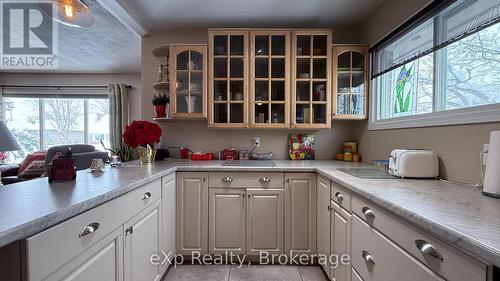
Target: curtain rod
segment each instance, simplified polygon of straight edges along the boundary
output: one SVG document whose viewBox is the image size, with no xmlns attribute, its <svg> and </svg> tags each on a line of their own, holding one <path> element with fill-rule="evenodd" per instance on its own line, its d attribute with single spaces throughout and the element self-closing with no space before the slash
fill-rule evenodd
<svg viewBox="0 0 500 281">
<path fill-rule="evenodd" d="M 63 88 L 70 89 L 108 89 L 108 86 L 36 86 L 18 85 L 3 85 L 0 87 L 5 88 L 44 88 L 51 89 L 49 88 L 59 89 Z M 130 89 L 134 88 L 130 85 L 126 85 L 126 88 Z"/>
</svg>

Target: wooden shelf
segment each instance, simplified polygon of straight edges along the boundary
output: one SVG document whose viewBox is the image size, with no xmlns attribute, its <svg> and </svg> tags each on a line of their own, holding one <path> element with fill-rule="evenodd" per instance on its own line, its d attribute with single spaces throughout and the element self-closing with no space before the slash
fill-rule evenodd
<svg viewBox="0 0 500 281">
<path fill-rule="evenodd" d="M 182 122 L 191 121 L 196 122 L 203 121 L 207 121 L 207 118 L 205 117 L 172 117 L 166 118 L 168 117 L 165 117 L 161 118 L 153 118 L 153 121 L 160 122 Z"/>
<path fill-rule="evenodd" d="M 169 82 L 160 82 L 153 84 L 153 88 L 157 90 L 161 90 L 168 89 L 170 84 Z"/>
</svg>

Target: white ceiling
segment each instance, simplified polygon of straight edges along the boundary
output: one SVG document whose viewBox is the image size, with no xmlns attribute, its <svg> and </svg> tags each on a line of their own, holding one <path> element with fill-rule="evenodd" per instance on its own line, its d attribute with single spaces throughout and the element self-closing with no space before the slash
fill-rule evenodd
<svg viewBox="0 0 500 281">
<path fill-rule="evenodd" d="M 364 21 L 369 14 L 384 1 L 382 0 L 118 0 L 121 6 L 133 17 L 150 31 L 162 31 L 174 28 L 241 27 L 279 27 L 283 26 L 290 27 L 343 27 L 356 25 Z"/>
</svg>

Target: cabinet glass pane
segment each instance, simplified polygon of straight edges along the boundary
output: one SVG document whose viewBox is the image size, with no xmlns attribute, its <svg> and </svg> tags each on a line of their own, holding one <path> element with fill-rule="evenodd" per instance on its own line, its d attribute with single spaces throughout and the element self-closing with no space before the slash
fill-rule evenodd
<svg viewBox="0 0 500 281">
<path fill-rule="evenodd" d="M 257 58 L 255 61 L 255 77 L 258 78 L 268 78 L 269 76 L 268 59 L 266 58 Z"/>
<path fill-rule="evenodd" d="M 364 55 L 358 52 L 352 52 L 352 70 L 355 71 L 364 71 Z"/>
<path fill-rule="evenodd" d="M 365 95 L 363 94 L 355 94 L 351 96 L 351 106 L 352 104 L 351 114 L 361 115 L 364 114 L 364 99 Z"/>
<path fill-rule="evenodd" d="M 297 78 L 310 78 L 310 59 L 297 59 Z"/>
<path fill-rule="evenodd" d="M 191 70 L 203 70 L 203 55 L 200 53 L 195 51 L 191 51 L 191 63 L 188 64 L 188 69 Z"/>
<path fill-rule="evenodd" d="M 297 36 L 297 56 L 309 56 L 310 54 L 310 40 L 311 40 L 309 35 L 301 35 Z"/>
<path fill-rule="evenodd" d="M 231 100 L 236 101 L 243 101 L 243 81 L 231 81 L 230 84 Z"/>
<path fill-rule="evenodd" d="M 326 104 L 314 104 L 313 107 L 313 123 L 319 124 L 323 124 L 326 123 Z"/>
<path fill-rule="evenodd" d="M 268 106 L 270 106 L 266 103 L 256 103 L 255 106 L 255 123 L 268 123 Z"/>
<path fill-rule="evenodd" d="M 266 35 L 257 35 L 259 36 L 255 36 L 255 55 L 268 55 L 269 53 L 269 37 Z"/>
<path fill-rule="evenodd" d="M 241 103 L 237 103 L 239 104 L 230 104 L 230 123 L 243 123 L 243 104 Z"/>
<path fill-rule="evenodd" d="M 231 35 L 230 38 L 230 54 L 233 55 L 243 55 L 244 53 L 244 36 L 242 35 Z"/>
<path fill-rule="evenodd" d="M 313 55 L 318 56 L 326 56 L 327 54 L 327 50 L 328 46 L 327 37 L 326 35 L 314 35 L 313 38 Z"/>
<path fill-rule="evenodd" d="M 326 59 L 313 59 L 313 77 L 316 78 L 326 78 Z"/>
<path fill-rule="evenodd" d="M 272 55 L 285 55 L 285 41 L 286 43 L 285 36 L 283 35 L 273 35 L 271 38 Z"/>
<path fill-rule="evenodd" d="M 186 51 L 179 53 L 176 58 L 177 63 L 176 68 L 178 70 L 187 70 L 188 68 L 189 55 L 189 51 Z"/>
<path fill-rule="evenodd" d="M 255 100 L 258 101 L 267 101 L 268 99 L 268 81 L 255 81 Z"/>
<path fill-rule="evenodd" d="M 338 71 L 350 71 L 350 67 L 351 53 L 349 52 L 344 52 L 338 56 L 338 63 L 337 67 Z"/>
<path fill-rule="evenodd" d="M 214 77 L 217 78 L 227 78 L 227 59 L 225 58 L 214 58 Z"/>
<path fill-rule="evenodd" d="M 354 93 L 363 93 L 365 92 L 364 77 L 364 73 L 352 73 L 352 90 L 350 90 Z"/>
<path fill-rule="evenodd" d="M 227 55 L 227 36 L 225 35 L 215 35 L 214 38 L 214 54 L 217 55 Z"/>
<path fill-rule="evenodd" d="M 244 69 L 243 64 L 244 64 L 243 59 L 239 58 L 231 58 L 230 61 L 230 77 L 233 78 L 243 78 L 243 73 Z"/>
<path fill-rule="evenodd" d="M 201 93 L 203 88 L 203 77 L 201 72 L 192 72 L 191 75 L 191 80 L 190 89 L 191 95 L 200 95 L 201 97 Z"/>
<path fill-rule="evenodd" d="M 223 101 L 227 100 L 227 81 L 214 81 L 214 101 Z"/>
<path fill-rule="evenodd" d="M 274 101 L 285 101 L 285 82 L 283 81 L 272 81 L 271 84 L 271 100 Z"/>
<path fill-rule="evenodd" d="M 227 106 L 229 106 L 225 103 L 216 103 L 218 104 L 213 104 L 214 108 L 214 122 L 217 123 L 227 123 L 228 119 L 227 118 Z"/>
<path fill-rule="evenodd" d="M 285 59 L 281 58 L 272 58 L 271 63 L 271 77 L 274 78 L 284 78 L 285 76 Z"/>
<path fill-rule="evenodd" d="M 313 85 L 313 91 L 314 89 L 313 96 L 313 101 L 326 101 L 326 86 L 325 82 L 314 82 Z"/>
<path fill-rule="evenodd" d="M 338 73 L 337 89 L 337 93 L 346 93 L 350 92 L 350 73 Z"/>
<path fill-rule="evenodd" d="M 271 123 L 284 123 L 285 121 L 285 105 L 283 104 L 272 104 L 271 107 Z"/>
<path fill-rule="evenodd" d="M 310 122 L 310 105 L 308 104 L 297 104 L 296 107 L 296 123 L 301 124 L 309 124 Z"/>
<path fill-rule="evenodd" d="M 179 113 L 188 113 L 187 103 L 185 98 L 188 98 L 189 96 L 185 94 L 177 93 L 176 98 L 176 112 Z"/>
<path fill-rule="evenodd" d="M 189 73 L 187 72 L 177 72 L 177 77 L 176 86 L 177 92 L 185 92 L 188 90 L 189 84 Z"/>
<path fill-rule="evenodd" d="M 349 103 L 350 105 L 349 95 L 347 94 L 339 94 L 337 97 L 337 114 L 348 114 L 349 112 Z"/>
<path fill-rule="evenodd" d="M 296 94 L 296 101 L 310 101 L 310 85 L 309 81 L 297 81 Z"/>
</svg>

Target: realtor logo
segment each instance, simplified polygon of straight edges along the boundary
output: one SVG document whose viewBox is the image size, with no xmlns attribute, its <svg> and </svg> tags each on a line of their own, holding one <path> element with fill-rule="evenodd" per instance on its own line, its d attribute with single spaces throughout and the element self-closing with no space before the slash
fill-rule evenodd
<svg viewBox="0 0 500 281">
<path fill-rule="evenodd" d="M 15 69 L 19 70 L 26 69 L 58 69 L 57 52 L 57 25 L 52 19 L 52 15 L 56 12 L 52 4 L 48 2 L 27 2 L 23 3 L 6 1 L 2 1 L 1 9 L 2 21 L 1 51 L 0 56 L 1 62 L 0 69 Z"/>
</svg>

